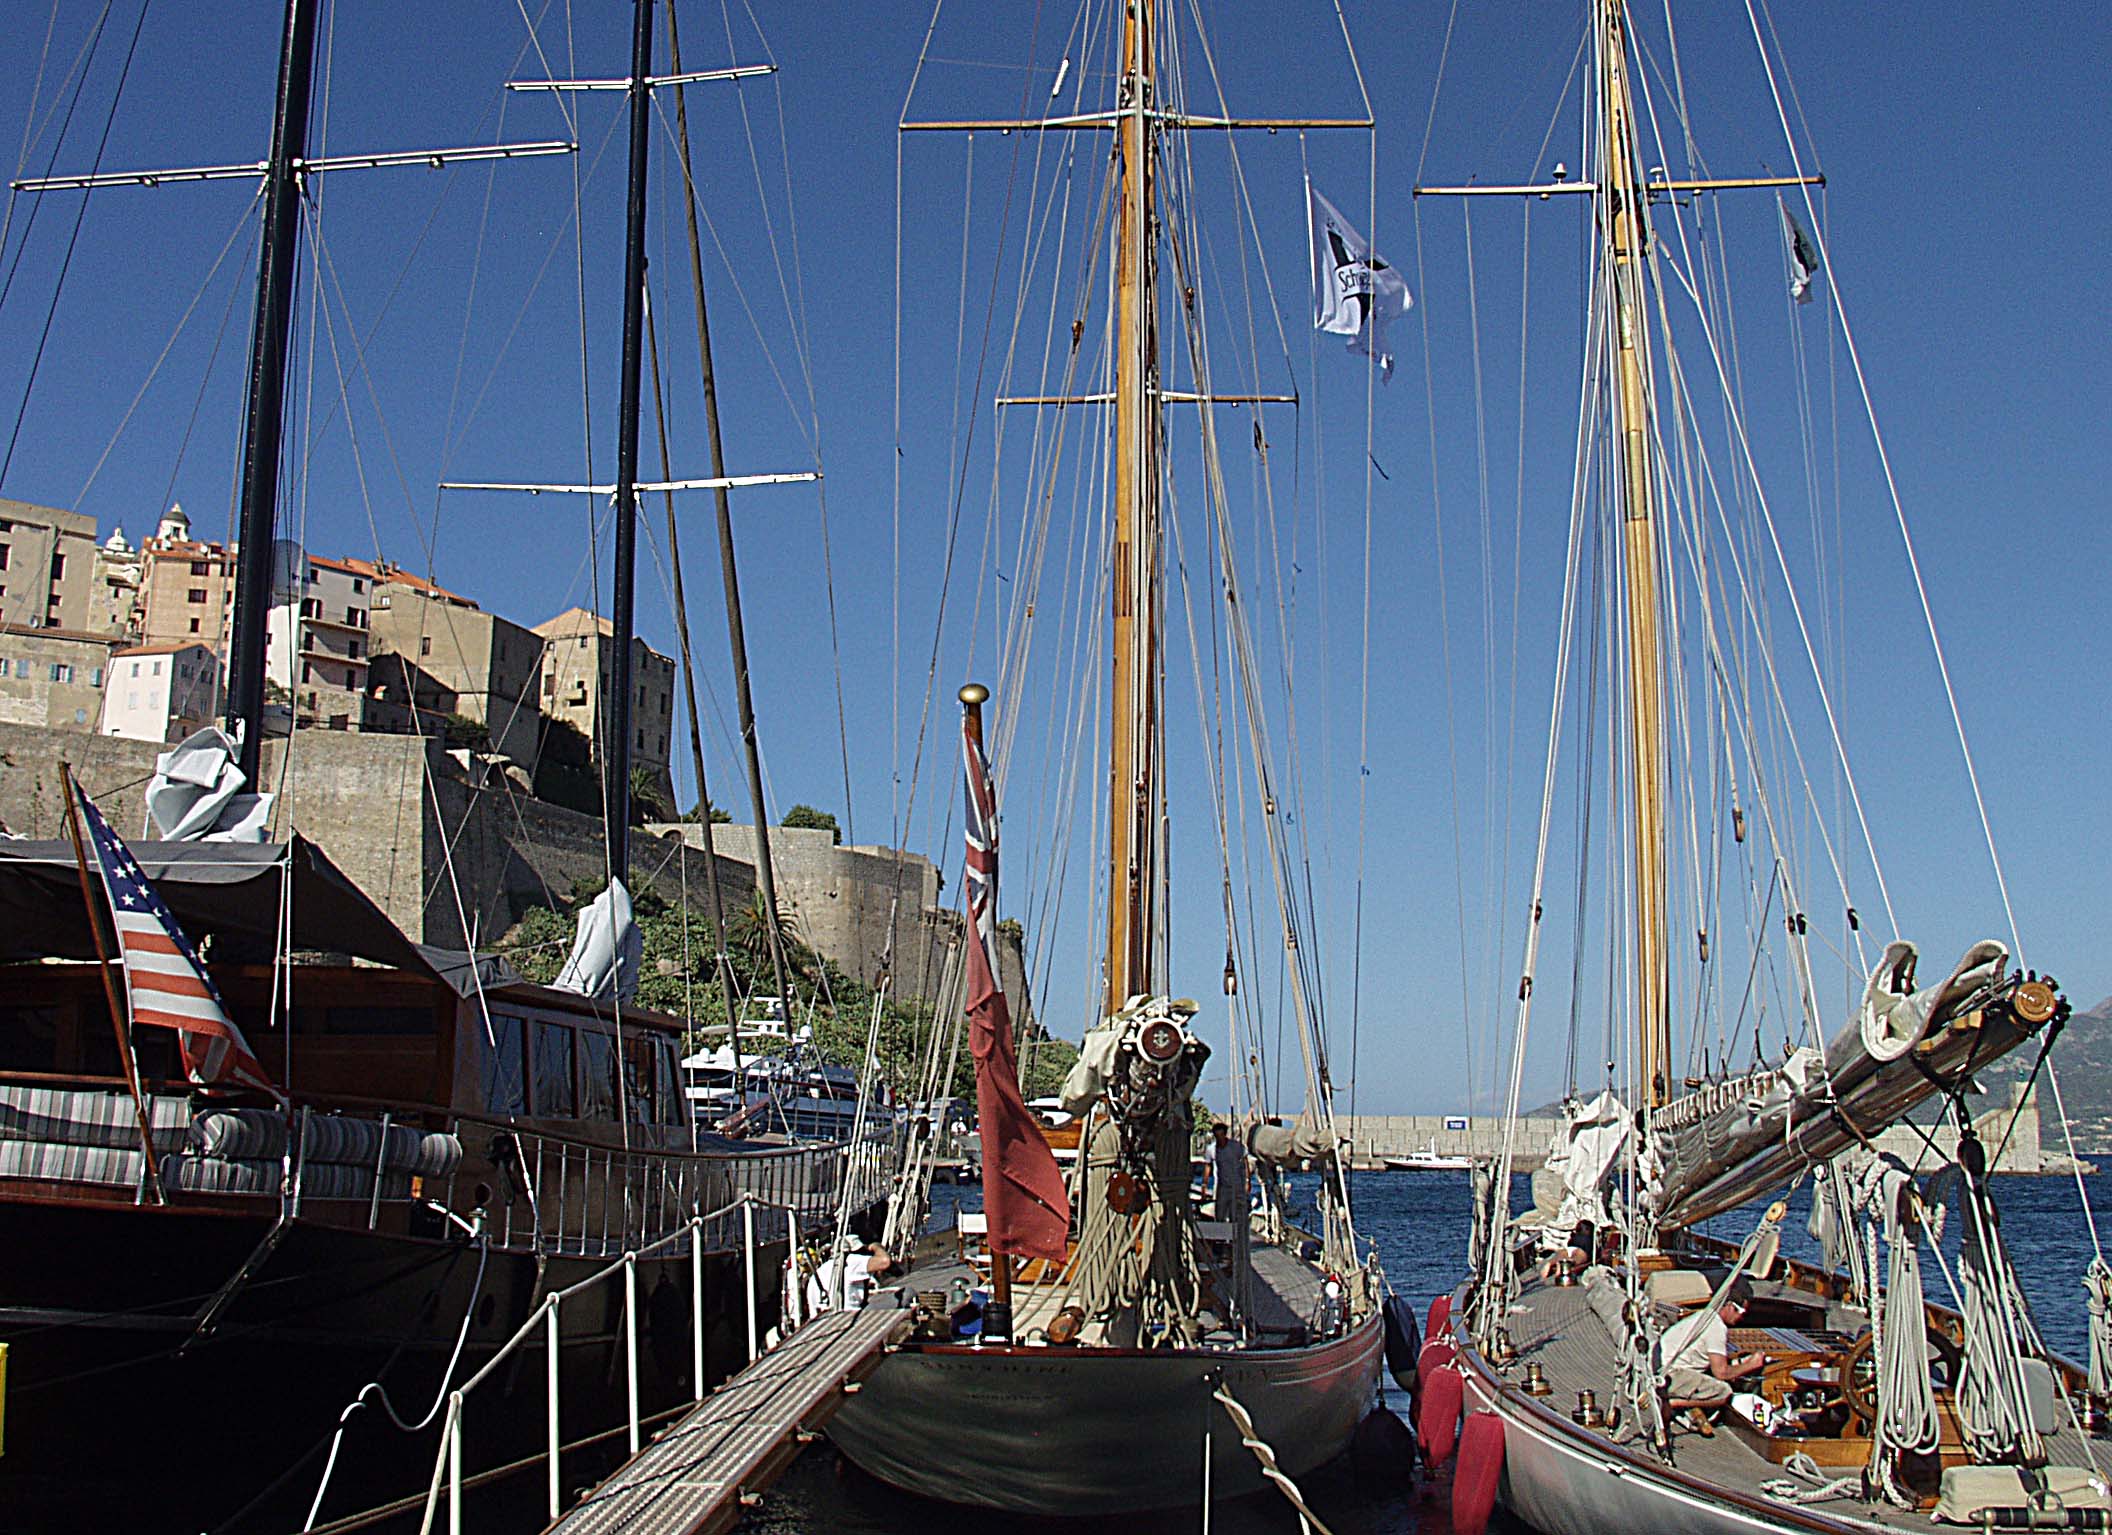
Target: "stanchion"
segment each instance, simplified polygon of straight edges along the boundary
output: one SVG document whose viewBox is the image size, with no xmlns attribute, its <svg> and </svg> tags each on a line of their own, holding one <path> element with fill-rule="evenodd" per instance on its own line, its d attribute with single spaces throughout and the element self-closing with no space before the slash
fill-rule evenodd
<svg viewBox="0 0 2112 1535">
<path fill-rule="evenodd" d="M 628 1417 L 628 1442 L 631 1455 L 635 1457 L 641 1449 L 638 1367 L 636 1254 L 626 1254 L 624 1280 L 626 1324 L 627 1397 Z"/>
<path fill-rule="evenodd" d="M 704 1299 L 704 1263 L 702 1237 L 703 1224 L 700 1218 L 691 1219 L 692 1299 L 691 1305 L 692 1337 L 693 1400 L 701 1403 L 706 1393 L 705 1374 Z"/>
<path fill-rule="evenodd" d="M 561 1446 L 559 1412 L 560 1391 L 559 1370 L 559 1320 L 560 1296 L 552 1292 L 546 1303 L 547 1362 L 546 1367 L 547 1392 L 546 1419 L 548 1445 L 547 1496 L 549 1518 L 554 1523 L 561 1511 L 561 1475 L 560 1466 Z"/>
<path fill-rule="evenodd" d="M 742 1203 L 746 1301 L 748 1359 L 751 1364 L 759 1357 L 758 1321 L 756 1289 L 755 1232 L 754 1203 L 752 1197 L 744 1197 Z"/>
</svg>

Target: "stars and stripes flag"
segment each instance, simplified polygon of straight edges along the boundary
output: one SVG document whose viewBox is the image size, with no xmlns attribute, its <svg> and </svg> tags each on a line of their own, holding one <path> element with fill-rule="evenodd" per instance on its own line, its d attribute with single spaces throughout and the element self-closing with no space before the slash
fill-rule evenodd
<svg viewBox="0 0 2112 1535">
<path fill-rule="evenodd" d="M 998 823 L 995 791 L 982 748 L 979 714 L 965 714 L 963 738 L 966 781 L 965 957 L 967 1010 L 975 1073 L 989 1249 L 996 1253 L 1061 1262 L 1066 1254 L 1070 1213 L 1063 1178 L 1038 1121 L 1021 1096 L 1009 1004 L 996 977 L 997 951 L 994 913 L 998 870 Z"/>
<path fill-rule="evenodd" d="M 89 798 L 76 786 L 80 812 L 108 900 L 119 944 L 132 1023 L 178 1030 L 181 1053 L 190 1081 L 206 1086 L 257 1090 L 280 1096 L 229 1014 L 193 946 L 123 840 L 112 829 Z"/>
</svg>

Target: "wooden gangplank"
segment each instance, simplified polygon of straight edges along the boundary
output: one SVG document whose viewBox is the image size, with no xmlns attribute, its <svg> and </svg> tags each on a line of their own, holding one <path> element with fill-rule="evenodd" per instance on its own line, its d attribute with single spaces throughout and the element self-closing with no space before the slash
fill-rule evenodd
<svg viewBox="0 0 2112 1535">
<path fill-rule="evenodd" d="M 891 1346 L 909 1333 L 910 1313 L 890 1307 L 822 1314 L 731 1378 L 551 1525 L 546 1535 L 707 1535 L 729 1528 L 742 1515 L 744 1500 L 775 1478 Z"/>
</svg>

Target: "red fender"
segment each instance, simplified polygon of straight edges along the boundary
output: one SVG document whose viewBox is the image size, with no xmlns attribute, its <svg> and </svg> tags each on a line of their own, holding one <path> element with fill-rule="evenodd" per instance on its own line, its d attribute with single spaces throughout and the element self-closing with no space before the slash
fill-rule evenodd
<svg viewBox="0 0 2112 1535">
<path fill-rule="evenodd" d="M 1438 1367 L 1454 1364 L 1457 1351 L 1451 1343 L 1443 1340 L 1435 1340 L 1424 1344 L 1417 1356 L 1417 1374 L 1419 1380 L 1427 1379 L 1429 1371 Z"/>
<path fill-rule="evenodd" d="M 1422 1376 L 1423 1390 L 1417 1406 L 1417 1424 L 1418 1438 L 1427 1461 L 1434 1467 L 1443 1464 L 1451 1455 L 1455 1446 L 1463 1403 L 1463 1380 L 1455 1364 L 1445 1363 L 1426 1371 Z"/>
<path fill-rule="evenodd" d="M 1469 1414 L 1459 1437 L 1458 1462 L 1454 1475 L 1452 1494 L 1452 1529 L 1455 1535 L 1484 1535 L 1496 1501 L 1504 1457 L 1504 1425 L 1495 1412 L 1479 1411 Z"/>
<path fill-rule="evenodd" d="M 1449 1293 L 1443 1293 L 1433 1298 L 1428 1310 L 1424 1336 L 1425 1340 L 1435 1340 L 1442 1336 L 1449 1324 L 1451 1312 L 1451 1297 Z"/>
</svg>

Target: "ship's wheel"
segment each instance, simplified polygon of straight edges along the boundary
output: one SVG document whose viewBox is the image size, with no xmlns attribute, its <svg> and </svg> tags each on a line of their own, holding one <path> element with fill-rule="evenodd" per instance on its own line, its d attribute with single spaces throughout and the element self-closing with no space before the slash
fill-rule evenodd
<svg viewBox="0 0 2112 1535">
<path fill-rule="evenodd" d="M 1840 1357 L 1836 1377 L 1837 1398 L 1846 1405 L 1851 1415 L 1865 1425 L 1876 1423 L 1878 1415 L 1877 1368 L 1874 1351 L 1875 1335 L 1867 1329 Z M 1930 1325 L 1926 1332 L 1934 1388 L 1946 1394 L 1954 1389 L 1962 1362 L 1962 1352 L 1957 1343 L 1938 1327 Z"/>
</svg>

